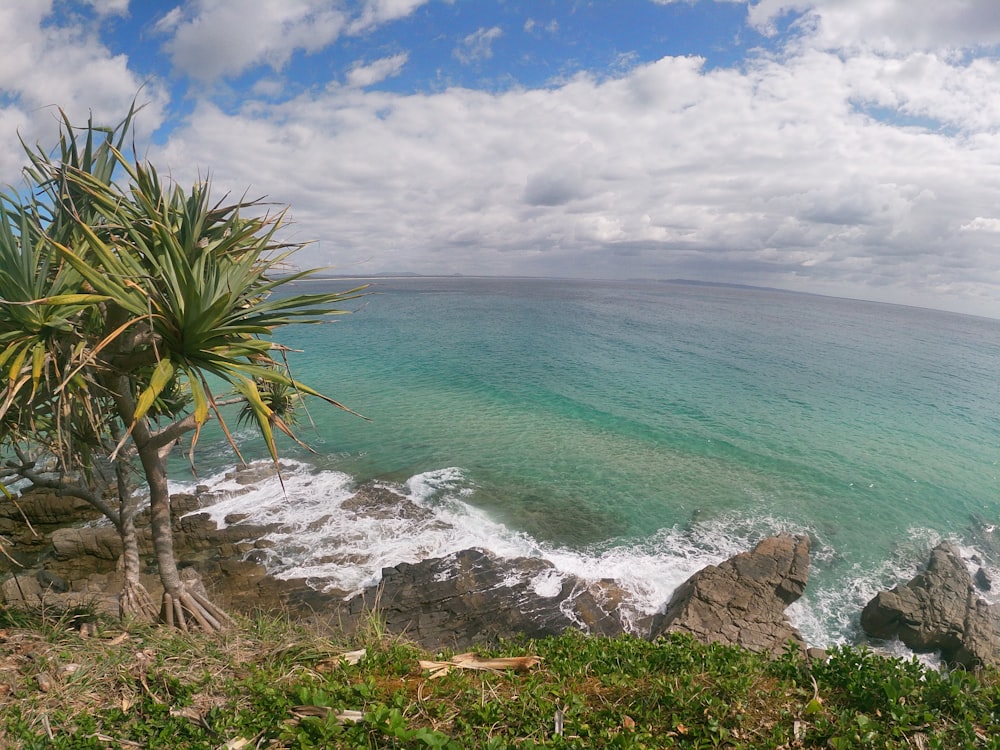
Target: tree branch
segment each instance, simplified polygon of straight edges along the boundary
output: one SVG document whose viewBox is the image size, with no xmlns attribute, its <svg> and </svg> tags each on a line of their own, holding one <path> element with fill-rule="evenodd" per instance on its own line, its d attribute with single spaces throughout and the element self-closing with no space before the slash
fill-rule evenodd
<svg viewBox="0 0 1000 750">
<path fill-rule="evenodd" d="M 52 490 L 55 495 L 62 497 L 67 496 L 79 498 L 91 505 L 107 517 L 118 528 L 122 522 L 119 513 L 101 497 L 79 480 L 72 485 L 63 478 L 46 477 L 33 470 L 34 461 L 29 465 L 16 465 L 8 460 L 7 465 L 12 474 L 27 480 L 31 483 L 32 487 Z"/>
<path fill-rule="evenodd" d="M 183 418 L 173 422 L 158 430 L 150 433 L 147 447 L 159 450 L 177 441 L 183 434 L 196 428 L 197 424 L 194 415 L 191 414 Z"/>
</svg>

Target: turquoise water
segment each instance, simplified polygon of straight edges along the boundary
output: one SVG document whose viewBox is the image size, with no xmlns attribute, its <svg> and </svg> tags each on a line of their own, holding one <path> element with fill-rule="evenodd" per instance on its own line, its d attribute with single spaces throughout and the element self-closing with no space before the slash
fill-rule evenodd
<svg viewBox="0 0 1000 750">
<path fill-rule="evenodd" d="M 968 554 L 988 557 L 974 524 L 1000 522 L 997 461 L 1000 457 L 1000 321 L 898 306 L 752 289 L 673 284 L 460 278 L 381 280 L 358 312 L 332 325 L 297 328 L 280 340 L 303 352 L 290 355 L 296 376 L 372 419 L 366 422 L 313 402 L 301 436 L 319 452 L 311 456 L 288 445 L 285 452 L 303 462 L 296 470 L 311 477 L 308 506 L 322 477 L 330 478 L 331 499 L 353 482 L 376 479 L 392 482 L 449 516 L 455 549 L 469 541 L 548 556 L 567 570 L 652 578 L 633 582 L 643 610 L 651 609 L 694 568 L 721 559 L 778 530 L 805 531 L 813 536 L 814 569 L 808 595 L 792 614 L 809 639 L 824 642 L 853 639 L 858 607 L 878 588 L 915 571 L 933 542 L 948 536 L 966 545 Z M 338 575 L 317 566 L 318 548 L 341 543 L 333 532 L 274 562 L 290 573 L 306 569 L 319 579 Z M 440 547 L 399 543 L 378 564 L 440 551 Z M 210 447 L 202 464 L 232 460 Z M 308 282 L 299 288 L 344 287 L 344 283 Z M 313 510 L 328 513 L 336 501 Z"/>
</svg>

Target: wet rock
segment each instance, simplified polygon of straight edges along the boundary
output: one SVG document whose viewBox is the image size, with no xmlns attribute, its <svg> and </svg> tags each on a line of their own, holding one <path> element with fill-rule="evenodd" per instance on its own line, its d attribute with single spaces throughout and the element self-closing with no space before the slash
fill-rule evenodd
<svg viewBox="0 0 1000 750">
<path fill-rule="evenodd" d="M 183 493 L 175 493 L 170 499 L 171 510 L 175 518 L 179 518 L 202 508 L 206 505 L 210 503 L 207 497 L 197 494 Z"/>
<path fill-rule="evenodd" d="M 717 566 L 710 566 L 693 575 L 676 590 L 662 615 L 654 619 L 650 635 L 654 637 L 667 632 L 686 632 L 705 643 L 718 642 L 739 645 L 753 651 L 781 655 L 790 640 L 804 651 L 806 646 L 801 634 L 788 622 L 784 609 L 801 596 L 807 583 L 809 564 L 809 537 L 783 534 L 762 540 L 752 551 L 739 554 Z"/>
<path fill-rule="evenodd" d="M 266 462 L 256 462 L 243 466 L 239 466 L 226 474 L 226 478 L 232 480 L 241 485 L 245 486 L 254 485 L 260 482 L 276 477 L 278 473 L 274 465 Z M 279 464 L 282 471 L 288 471 L 290 467 Z"/>
<path fill-rule="evenodd" d="M 887 639 L 898 637 L 905 645 L 917 652 L 940 652 L 945 662 L 969 667 L 1000 664 L 1000 622 L 997 611 L 976 595 L 974 583 L 957 549 L 949 543 L 942 543 L 932 551 L 926 569 L 907 583 L 876 595 L 865 607 L 860 618 L 863 630 L 874 638 Z"/>
<path fill-rule="evenodd" d="M 989 576 L 983 568 L 979 567 L 974 577 L 974 582 L 979 589 L 983 591 L 989 591 L 992 587 L 992 582 Z"/>
<path fill-rule="evenodd" d="M 414 503 L 408 498 L 379 483 L 367 483 L 357 488 L 355 494 L 341 503 L 341 511 L 346 511 L 361 516 L 383 520 L 392 519 L 427 521 L 433 519 L 433 512 Z"/>
<path fill-rule="evenodd" d="M 615 636 L 625 631 L 634 632 L 645 632 L 648 628 L 648 622 L 628 622 L 626 601 L 629 595 L 612 579 L 603 579 L 596 582 L 584 585 L 578 584 L 569 594 L 566 600 L 568 609 L 579 628 L 592 635 Z"/>
<path fill-rule="evenodd" d="M 448 556 L 382 569 L 382 583 L 349 600 L 347 610 L 354 619 L 362 622 L 367 611 L 377 611 L 390 631 L 405 634 L 429 649 L 464 648 L 474 644 L 522 634 L 532 638 L 555 635 L 573 627 L 582 627 L 606 635 L 623 633 L 622 622 L 611 605 L 616 595 L 608 582 L 602 589 L 592 590 L 579 578 L 559 576 L 549 562 L 535 558 L 500 559 L 480 549 L 467 549 Z M 539 581 L 544 581 L 543 591 L 539 594 Z"/>
</svg>

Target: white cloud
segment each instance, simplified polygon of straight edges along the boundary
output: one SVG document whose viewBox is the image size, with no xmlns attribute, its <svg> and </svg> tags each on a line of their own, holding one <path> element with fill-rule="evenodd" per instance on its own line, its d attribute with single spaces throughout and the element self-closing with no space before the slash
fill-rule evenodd
<svg viewBox="0 0 1000 750">
<path fill-rule="evenodd" d="M 479 60 L 491 58 L 493 54 L 492 45 L 503 33 L 500 27 L 495 26 L 488 29 L 480 28 L 475 32 L 463 38 L 459 47 L 454 50 L 455 57 L 463 63 L 468 64 Z"/>
<path fill-rule="evenodd" d="M 120 15 L 124 16 L 128 14 L 129 4 L 129 0 L 86 0 L 87 4 L 91 6 L 99 16 Z"/>
<path fill-rule="evenodd" d="M 209 83 L 223 76 L 236 75 L 254 65 L 265 64 L 279 71 L 296 51 L 315 52 L 327 46 L 341 34 L 347 21 L 336 0 L 255 0 L 252 12 L 248 12 L 245 0 L 190 0 L 179 19 L 172 11 L 156 26 L 160 31 L 173 31 L 173 36 L 165 45 L 176 69 L 196 79 Z"/>
<path fill-rule="evenodd" d="M 552 19 L 547 22 L 543 22 L 529 17 L 525 22 L 523 28 L 526 33 L 530 33 L 547 32 L 551 34 L 558 32 L 560 27 L 558 20 Z"/>
<path fill-rule="evenodd" d="M 846 66 L 856 101 L 888 110 L 890 115 L 921 119 L 930 127 L 942 126 L 975 132 L 1000 126 L 1000 100 L 993 96 L 983 96 L 984 92 L 995 91 L 1000 72 L 1000 61 L 977 57 L 968 61 L 952 60 L 936 53 L 916 52 L 900 56 L 858 55 L 848 59 Z"/>
<path fill-rule="evenodd" d="M 826 48 L 850 48 L 867 47 L 895 53 L 944 48 L 991 46 L 1000 43 L 1000 16 L 995 0 L 838 0 L 759 0 L 749 4 L 749 21 L 763 31 L 774 31 L 776 21 L 789 14 L 803 14 L 798 23 L 800 28 L 808 31 L 808 42 Z"/>
<path fill-rule="evenodd" d="M 296 238 L 323 240 L 304 257 L 354 273 L 396 270 L 426 272 L 574 274 L 584 276 L 686 276 L 865 295 L 918 303 L 934 294 L 957 294 L 950 306 L 1000 311 L 1000 268 L 981 257 L 997 251 L 975 232 L 1000 202 L 996 165 L 1000 163 L 1000 119 L 984 108 L 981 127 L 954 134 L 893 126 L 857 110 L 856 101 L 872 70 L 885 63 L 884 58 L 812 52 L 791 60 L 760 60 L 743 70 L 705 69 L 698 58 L 666 58 L 605 82 L 581 75 L 559 87 L 492 94 L 456 88 L 427 96 L 344 89 L 230 115 L 204 103 L 162 153 L 163 162 L 191 169 L 213 167 L 220 187 L 241 192 L 248 185 L 293 208 Z M 1000 99 L 1000 80 L 984 76 L 977 84 L 983 99 Z M 938 61 L 944 82 L 961 79 L 963 68 Z M 926 105 L 933 112 L 948 112 L 954 92 L 941 91 L 942 103 Z"/>
<path fill-rule="evenodd" d="M 349 72 L 347 76 L 347 82 L 349 86 L 358 87 L 364 87 L 373 85 L 386 79 L 397 75 L 402 71 L 408 59 L 408 55 L 404 52 L 393 56 L 377 60 L 367 65 L 356 64 Z"/>
<path fill-rule="evenodd" d="M 170 34 L 174 32 L 180 25 L 184 19 L 184 12 L 182 6 L 177 5 L 173 8 L 155 23 L 154 30 L 159 33 Z"/>
<path fill-rule="evenodd" d="M 351 24 L 350 33 L 360 33 L 378 25 L 405 17 L 411 14 L 419 7 L 425 4 L 430 0 L 365 0 L 361 11 Z"/>
<path fill-rule="evenodd" d="M 978 232 L 1000 233 L 1000 218 L 990 217 L 981 217 L 977 216 L 971 221 L 961 226 L 959 231 Z"/>
<path fill-rule="evenodd" d="M 271 72 L 257 80 L 236 112 L 195 96 L 193 113 L 152 156 L 185 183 L 211 171 L 220 190 L 264 195 L 293 207 L 293 239 L 321 241 L 304 252 L 303 261 L 355 273 L 396 271 L 709 278 L 922 304 L 937 304 L 1000 316 L 1000 219 L 995 218 L 1000 196 L 1000 63 L 995 57 L 956 52 L 952 44 L 985 44 L 994 34 L 982 0 L 948 3 L 836 0 L 760 0 L 748 6 L 755 24 L 775 23 L 790 9 L 803 13 L 794 43 L 731 68 L 708 68 L 700 58 L 671 57 L 549 85 L 492 93 L 456 88 L 406 96 L 367 88 L 409 65 L 406 53 L 358 64 L 344 75 L 347 85 L 317 89 L 288 102 L 284 76 Z M 97 25 L 69 27 L 50 0 L 10 0 L 0 5 L 0 41 L 6 54 L 0 72 L 0 128 L 49 143 L 57 124 L 50 104 L 62 105 L 76 121 L 119 117 L 141 84 L 124 55 L 114 55 L 99 39 Z M 370 2 L 350 10 L 334 0 L 259 0 L 251 14 L 236 0 L 198 0 L 168 11 L 157 24 L 179 69 L 208 82 L 264 64 L 279 70 L 296 51 L 313 52 L 345 35 L 412 14 L 422 1 Z M 502 32 L 498 25 L 469 35 L 456 52 L 466 63 L 488 57 Z M 15 147 L 0 151 L 0 176 L 12 181 L 22 160 Z M 165 94 L 152 87 L 142 94 L 155 102 L 140 122 L 158 124 Z M 126 7 L 109 0 L 101 8 Z"/>
<path fill-rule="evenodd" d="M 118 122 L 135 96 L 151 103 L 139 120 L 140 133 L 145 135 L 160 122 L 163 94 L 156 86 L 148 86 L 140 92 L 143 81 L 129 69 L 127 56 L 112 54 L 98 39 L 96 29 L 80 25 L 79 18 L 68 18 L 69 25 L 61 25 L 63 15 L 55 13 L 52 0 L 10 0 L 0 5 L 0 46 L 4 51 L 4 63 L 0 68 L 0 92 L 8 103 L 0 105 L 0 126 L 11 140 L 18 131 L 27 143 L 52 143 L 58 127 L 58 107 L 63 109 L 74 123 L 85 123 L 91 114 L 100 122 Z M 0 180 L 14 182 L 24 159 L 16 147 L 0 150 Z"/>
<path fill-rule="evenodd" d="M 296 52 L 315 53 L 330 45 L 344 34 L 360 34 L 380 25 L 408 16 L 429 0 L 362 0 L 356 8 L 337 0 L 254 0 L 251 12 L 245 0 L 187 0 L 184 4 L 173 9 L 156 24 L 156 30 L 172 37 L 164 44 L 176 69 L 191 77 L 209 84 L 223 77 L 239 75 L 253 66 L 266 65 L 279 72 Z"/>
</svg>

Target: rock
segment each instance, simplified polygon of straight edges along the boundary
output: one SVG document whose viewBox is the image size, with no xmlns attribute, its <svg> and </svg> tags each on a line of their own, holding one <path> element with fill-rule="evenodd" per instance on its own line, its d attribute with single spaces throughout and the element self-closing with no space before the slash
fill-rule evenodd
<svg viewBox="0 0 1000 750">
<path fill-rule="evenodd" d="M 47 570 L 39 570 L 36 574 L 36 579 L 42 589 L 51 591 L 55 593 L 64 593 L 69 591 L 69 586 L 63 578 Z"/>
<path fill-rule="evenodd" d="M 43 525 L 56 525 L 100 518 L 101 514 L 84 500 L 70 496 L 62 496 L 46 490 L 36 490 L 23 493 L 17 499 L 17 505 L 7 499 L 0 498 L 0 515 L 19 523 L 23 523 L 22 510 L 29 523 Z"/>
<path fill-rule="evenodd" d="M 975 584 L 980 590 L 987 591 L 991 590 L 992 586 L 992 582 L 989 576 L 986 572 L 983 567 L 979 567 L 974 577 Z"/>
<path fill-rule="evenodd" d="M 256 462 L 252 464 L 238 466 L 233 470 L 227 473 L 225 478 L 235 480 L 236 483 L 245 486 L 250 486 L 277 476 L 277 472 L 276 468 L 273 464 L 266 462 Z M 285 471 L 289 470 L 288 465 L 281 465 L 281 469 Z"/>
<path fill-rule="evenodd" d="M 191 513 L 175 520 L 173 527 L 175 535 L 175 546 L 187 551 L 200 552 L 214 552 L 224 545 L 230 545 L 234 551 L 236 545 L 248 540 L 260 538 L 276 529 L 277 525 L 234 524 L 218 527 L 207 512 Z"/>
<path fill-rule="evenodd" d="M 36 576 L 27 575 L 21 573 L 12 575 L 0 583 L 0 597 L 4 603 L 14 605 L 21 603 L 30 606 L 36 605 L 40 600 L 43 590 Z"/>
<path fill-rule="evenodd" d="M 52 533 L 51 538 L 56 558 L 62 560 L 67 560 L 86 555 L 109 561 L 116 561 L 122 552 L 121 538 L 116 529 L 110 526 L 92 526 L 90 527 L 70 527 L 58 529 Z"/>
<path fill-rule="evenodd" d="M 646 630 L 642 623 L 632 623 L 633 628 L 627 627 L 625 606 L 628 594 L 612 579 L 603 579 L 585 586 L 578 586 L 567 598 L 569 609 L 579 628 L 593 635 L 612 636 L 620 634 L 625 630 Z"/>
<path fill-rule="evenodd" d="M 816 662 L 825 662 L 828 658 L 828 654 L 826 649 L 817 647 L 811 647 L 806 650 L 806 655 L 809 661 Z"/>
<path fill-rule="evenodd" d="M 605 582 L 594 590 L 576 577 L 563 577 L 557 573 L 551 563 L 537 558 L 500 559 L 480 549 L 468 549 L 447 556 L 383 569 L 381 583 L 350 600 L 346 608 L 356 622 L 363 623 L 366 612 L 376 610 L 391 633 L 404 633 L 428 649 L 465 648 L 473 644 L 522 634 L 532 638 L 556 635 L 572 627 L 582 627 L 606 635 L 621 634 L 623 626 L 612 604 L 620 594 L 612 591 L 612 584 Z"/>
<path fill-rule="evenodd" d="M 809 536 L 783 534 L 762 540 L 751 552 L 742 553 L 716 566 L 709 566 L 690 577 L 673 595 L 664 614 L 654 619 L 650 635 L 654 638 L 666 632 L 686 632 L 705 643 L 718 642 L 738 645 L 753 651 L 781 655 L 790 640 L 804 651 L 806 645 L 801 635 L 788 621 L 784 613 L 785 608 L 801 596 L 807 583 L 809 564 Z"/>
<path fill-rule="evenodd" d="M 861 625 L 865 632 L 874 638 L 887 639 L 898 637 L 905 645 L 917 652 L 939 651 L 946 662 L 967 667 L 976 667 L 999 664 L 1000 635 L 997 611 L 976 595 L 974 583 L 958 551 L 950 543 L 942 543 L 932 551 L 926 569 L 906 584 L 878 594 L 865 606 L 861 616 Z"/>
<path fill-rule="evenodd" d="M 174 518 L 178 519 L 203 507 L 208 503 L 207 499 L 200 495 L 187 493 L 176 493 L 170 496 L 171 511 Z"/>
<path fill-rule="evenodd" d="M 356 493 L 341 503 L 340 510 L 369 518 L 382 519 L 399 519 L 419 521 L 427 521 L 433 518 L 433 511 L 415 504 L 408 498 L 378 483 L 367 483 L 357 488 Z"/>
</svg>

